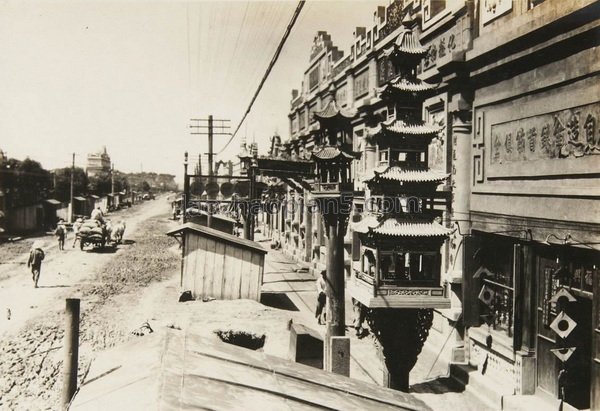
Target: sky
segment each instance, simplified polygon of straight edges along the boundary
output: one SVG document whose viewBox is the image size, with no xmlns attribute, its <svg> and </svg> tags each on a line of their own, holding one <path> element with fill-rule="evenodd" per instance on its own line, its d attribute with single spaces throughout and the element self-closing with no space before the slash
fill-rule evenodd
<svg viewBox="0 0 600 411">
<path fill-rule="evenodd" d="M 208 151 L 207 137 L 190 134 L 190 119 L 208 117 L 230 120 L 230 133 L 237 127 L 268 65 L 297 5 L 296 1 L 204 1 L 182 2 L 160 1 L 62 1 L 0 1 L 0 148 L 11 157 L 22 159 L 28 156 L 49 169 L 69 166 L 74 152 L 77 166 L 85 167 L 87 154 L 106 147 L 116 169 L 125 172 L 149 171 L 174 174 L 182 181 L 184 152 L 188 151 L 193 159 Z M 310 48 L 317 30 L 328 30 L 335 45 L 348 54 L 355 27 L 371 25 L 376 6 L 387 4 L 387 0 L 375 1 L 307 1 L 276 64 L 246 120 L 229 146 L 223 150 L 229 136 L 215 136 L 214 150 L 219 154 L 215 160 L 235 160 L 243 137 L 257 142 L 261 153 L 266 153 L 270 136 L 276 131 L 286 140 L 289 136 L 288 115 L 292 88 L 300 89 L 304 71 L 308 68 Z"/>
</svg>

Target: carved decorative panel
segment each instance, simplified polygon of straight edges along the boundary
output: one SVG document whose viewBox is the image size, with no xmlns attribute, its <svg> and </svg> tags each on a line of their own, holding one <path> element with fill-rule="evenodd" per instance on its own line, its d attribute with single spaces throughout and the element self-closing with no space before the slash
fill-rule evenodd
<svg viewBox="0 0 600 411">
<path fill-rule="evenodd" d="M 544 159 L 577 158 L 585 156 L 600 154 L 600 136 L 598 124 L 598 119 L 600 115 L 600 103 L 594 103 L 577 107 L 493 125 L 491 129 L 491 149 L 490 164 L 495 165 Z"/>
<path fill-rule="evenodd" d="M 341 106 L 347 105 L 348 104 L 347 93 L 347 87 L 345 83 L 344 85 L 338 88 L 335 93 L 335 98 L 337 103 Z"/>
<path fill-rule="evenodd" d="M 474 133 L 474 139 L 473 143 L 476 144 L 483 144 L 484 142 L 484 125 L 485 127 L 484 118 L 484 112 L 482 111 L 477 111 L 475 116 Z"/>
<path fill-rule="evenodd" d="M 483 24 L 485 24 L 506 13 L 512 9 L 512 0 L 484 0 L 480 3 L 481 5 L 481 17 Z"/>
<path fill-rule="evenodd" d="M 484 154 L 484 148 L 474 148 L 473 163 L 473 171 L 474 183 L 482 183 L 484 180 L 484 164 L 483 160 Z"/>
<path fill-rule="evenodd" d="M 354 99 L 358 98 L 368 93 L 369 89 L 369 71 L 365 70 L 354 78 Z"/>
<path fill-rule="evenodd" d="M 439 60 L 442 59 L 448 61 L 446 56 L 451 55 L 452 53 L 461 51 L 466 49 L 469 34 L 464 32 L 460 31 L 458 26 L 455 26 L 443 33 L 426 45 L 429 49 L 428 53 L 421 64 L 422 71 L 426 71 L 436 66 Z"/>
</svg>

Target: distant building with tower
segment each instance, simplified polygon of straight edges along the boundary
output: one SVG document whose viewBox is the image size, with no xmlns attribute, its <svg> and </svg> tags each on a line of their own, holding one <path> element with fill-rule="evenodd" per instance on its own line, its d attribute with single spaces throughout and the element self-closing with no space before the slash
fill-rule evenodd
<svg viewBox="0 0 600 411">
<path fill-rule="evenodd" d="M 86 172 L 88 176 L 93 176 L 97 174 L 102 171 L 109 171 L 111 167 L 111 160 L 108 154 L 105 146 L 103 146 L 102 151 L 88 154 L 87 159 L 87 163 Z"/>
</svg>

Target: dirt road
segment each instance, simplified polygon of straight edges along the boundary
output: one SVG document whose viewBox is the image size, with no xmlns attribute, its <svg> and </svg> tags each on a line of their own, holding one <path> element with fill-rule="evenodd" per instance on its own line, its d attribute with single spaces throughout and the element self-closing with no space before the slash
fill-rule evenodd
<svg viewBox="0 0 600 411">
<path fill-rule="evenodd" d="M 16 260 L 0 265 L 0 285 L 0 337 L 5 338 L 20 330 L 28 320 L 35 317 L 41 313 L 60 308 L 64 305 L 64 295 L 77 298 L 80 291 L 79 286 L 84 283 L 121 249 L 134 246 L 133 240 L 139 223 L 159 214 L 163 214 L 169 211 L 169 204 L 163 198 L 143 203 L 134 208 L 114 213 L 106 218 L 116 220 L 125 219 L 127 226 L 123 243 L 115 250 L 109 248 L 103 252 L 94 251 L 87 246 L 83 252 L 78 247 L 72 248 L 72 233 L 68 236 L 64 251 L 59 251 L 54 237 L 50 236 L 40 239 L 45 244 L 44 249 L 46 257 L 43 263 L 38 289 L 34 289 L 30 271 L 26 267 L 27 254 L 20 256 Z M 0 260 L 2 260 L 2 251 L 0 247 Z"/>
<path fill-rule="evenodd" d="M 98 352 L 134 337 L 131 332 L 140 325 L 138 318 L 144 318 L 144 313 L 132 317 L 147 286 L 178 275 L 180 256 L 176 241 L 164 234 L 178 223 L 168 219 L 170 207 L 163 197 L 111 215 L 112 220 L 126 219 L 127 225 L 124 244 L 114 251 L 97 252 L 70 248 L 60 252 L 51 236 L 45 237 L 47 256 L 43 263 L 39 289 L 35 289 L 26 265 L 12 263 L 27 261 L 28 239 L 20 245 L 14 244 L 0 249 L 0 298 L 0 410 L 59 410 L 63 353 L 64 317 L 64 300 L 68 297 L 81 297 L 81 312 L 79 378 L 83 378 L 92 359 Z"/>
</svg>

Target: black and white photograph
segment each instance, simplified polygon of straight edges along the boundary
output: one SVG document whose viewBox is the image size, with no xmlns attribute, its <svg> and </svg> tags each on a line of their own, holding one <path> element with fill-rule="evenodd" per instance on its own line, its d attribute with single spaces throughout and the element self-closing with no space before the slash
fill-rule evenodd
<svg viewBox="0 0 600 411">
<path fill-rule="evenodd" d="M 0 5 L 0 411 L 233 410 L 600 411 L 600 0 L 1 0 Z"/>
</svg>

